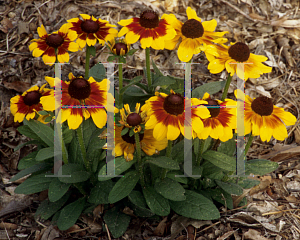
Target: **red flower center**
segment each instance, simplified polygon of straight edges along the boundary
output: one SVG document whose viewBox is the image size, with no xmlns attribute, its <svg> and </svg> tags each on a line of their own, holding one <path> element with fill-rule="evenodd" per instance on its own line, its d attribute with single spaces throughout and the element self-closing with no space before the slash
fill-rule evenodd
<svg viewBox="0 0 300 240">
<path fill-rule="evenodd" d="M 121 136 L 124 141 L 131 144 L 135 144 L 135 139 L 133 134 L 130 138 L 129 132 L 129 130 L 127 133 L 122 136 Z M 144 133 L 139 133 L 139 137 L 140 143 L 143 139 L 144 135 Z M 122 128 L 122 129 L 123 130 L 125 127 Z"/>
<path fill-rule="evenodd" d="M 139 22 L 142 27 L 147 28 L 155 28 L 159 26 L 159 18 L 157 13 L 153 11 L 150 10 L 146 10 L 148 11 L 144 11 L 140 16 L 140 18 Z"/>
<path fill-rule="evenodd" d="M 194 19 L 188 19 L 183 25 L 181 29 L 182 34 L 186 37 L 189 38 L 197 38 L 202 37 L 204 32 L 204 27 L 203 29 L 202 23 Z"/>
<path fill-rule="evenodd" d="M 130 126 L 135 126 L 139 125 L 142 121 L 142 119 L 140 115 L 136 113 L 132 113 L 128 115 L 126 121 Z"/>
<path fill-rule="evenodd" d="M 92 20 L 86 20 L 81 23 L 81 27 L 82 31 L 86 32 L 87 33 L 96 33 L 99 29 L 100 27 L 98 23 Z"/>
<path fill-rule="evenodd" d="M 38 104 L 40 101 L 41 96 L 42 96 L 40 92 L 38 91 L 30 91 L 32 92 L 28 92 L 23 98 L 24 103 L 28 106 L 31 106 L 35 104 Z"/>
<path fill-rule="evenodd" d="M 64 39 L 61 35 L 57 34 L 52 34 L 48 36 L 46 40 L 47 45 L 54 48 L 57 48 L 63 44 L 64 40 Z"/>
<path fill-rule="evenodd" d="M 218 106 L 220 106 L 216 100 L 208 99 L 204 100 L 208 102 L 209 103 L 204 105 L 209 107 L 208 108 L 208 109 L 211 115 L 211 118 L 217 117 L 218 116 L 220 112 L 220 107 Z"/>
<path fill-rule="evenodd" d="M 164 101 L 163 107 L 166 112 L 173 115 L 177 115 L 176 116 L 183 113 L 184 111 L 184 99 L 180 94 L 176 93 L 172 93 L 166 97 Z"/>
<path fill-rule="evenodd" d="M 228 53 L 230 57 L 238 62 L 244 62 L 248 60 L 250 55 L 250 51 L 249 48 L 246 44 L 239 42 L 237 42 L 237 43 L 233 45 L 229 48 Z"/>
<path fill-rule="evenodd" d="M 75 78 L 77 79 L 73 79 L 70 84 L 68 90 L 69 95 L 73 98 L 80 100 L 88 98 L 91 92 L 91 88 L 90 83 L 86 80 L 82 78 Z"/>
<path fill-rule="evenodd" d="M 256 113 L 262 116 L 268 116 L 272 114 L 273 110 L 273 104 L 271 99 L 263 96 L 264 97 L 259 97 L 254 100 L 251 105 L 252 110 Z"/>
<path fill-rule="evenodd" d="M 114 49 L 116 50 L 116 54 L 120 56 L 122 48 L 125 52 L 125 55 L 128 51 L 128 49 L 126 44 L 124 43 L 123 43 L 119 42 L 121 43 L 116 43 L 113 48 Z"/>
</svg>

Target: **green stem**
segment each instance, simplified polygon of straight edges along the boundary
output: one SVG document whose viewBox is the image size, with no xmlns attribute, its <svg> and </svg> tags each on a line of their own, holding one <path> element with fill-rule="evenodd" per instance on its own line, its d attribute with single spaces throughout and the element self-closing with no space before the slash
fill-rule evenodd
<svg viewBox="0 0 300 240">
<path fill-rule="evenodd" d="M 149 90 L 150 90 L 152 83 L 151 77 L 150 66 L 150 48 L 148 47 L 145 49 L 146 53 L 146 64 L 147 78 L 148 86 Z"/>
<path fill-rule="evenodd" d="M 62 156 L 64 164 L 68 164 L 68 158 L 66 149 L 65 144 L 66 143 L 62 142 Z"/>
<path fill-rule="evenodd" d="M 122 68 L 123 64 L 119 63 L 119 104 L 120 108 L 122 107 L 123 99 L 123 93 L 121 93 L 121 91 L 123 87 L 123 70 Z"/>
<path fill-rule="evenodd" d="M 246 156 L 249 149 L 252 143 L 253 139 L 253 137 L 252 132 L 251 132 L 247 143 L 245 149 L 245 156 Z"/>
<path fill-rule="evenodd" d="M 202 159 L 202 155 L 205 143 L 205 140 L 201 139 L 200 138 L 199 144 L 199 148 L 196 157 L 196 162 L 197 166 L 201 166 L 200 165 Z"/>
<path fill-rule="evenodd" d="M 90 46 L 86 45 L 86 56 L 85 71 L 85 79 L 88 79 L 89 77 L 89 72 L 90 56 L 90 52 L 89 47 Z"/>
<path fill-rule="evenodd" d="M 169 140 L 168 139 L 168 144 L 166 152 L 166 157 L 170 158 L 171 156 L 173 141 Z M 163 169 L 163 170 L 162 174 L 161 179 L 164 179 L 166 177 L 168 170 L 169 169 Z"/>
<path fill-rule="evenodd" d="M 83 138 L 82 124 L 78 127 L 77 132 L 77 134 L 80 148 L 81 152 L 84 162 L 86 168 L 89 172 L 91 171 L 89 161 L 87 159 L 86 155 L 86 151 Z"/>
<path fill-rule="evenodd" d="M 228 91 L 232 78 L 232 77 L 229 72 L 228 76 L 224 90 L 223 94 L 222 95 L 221 101 L 224 101 L 226 99 Z"/>
<path fill-rule="evenodd" d="M 143 168 L 143 164 L 141 156 L 141 149 L 140 142 L 139 133 L 135 133 L 134 135 L 135 139 L 137 153 L 138 161 L 138 169 L 140 177 L 140 179 L 142 187 L 146 186 L 145 185 L 144 174 Z"/>
</svg>

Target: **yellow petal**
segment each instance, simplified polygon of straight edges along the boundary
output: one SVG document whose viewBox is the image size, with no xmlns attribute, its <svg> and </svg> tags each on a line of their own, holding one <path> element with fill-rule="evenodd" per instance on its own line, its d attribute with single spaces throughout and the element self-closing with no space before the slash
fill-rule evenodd
<svg viewBox="0 0 300 240">
<path fill-rule="evenodd" d="M 107 115 L 105 110 L 103 109 L 97 109 L 97 110 L 95 113 L 94 111 L 90 112 L 90 113 L 95 124 L 98 128 L 102 128 L 106 123 L 107 119 Z"/>
<path fill-rule="evenodd" d="M 39 26 L 38 29 L 37 29 L 39 37 L 43 37 L 43 36 L 47 35 L 47 33 L 44 26 L 42 24 L 40 28 Z"/>
<path fill-rule="evenodd" d="M 192 120 L 192 129 L 197 133 L 201 132 L 203 128 L 203 124 L 202 120 L 198 117 L 193 117 Z"/>
<path fill-rule="evenodd" d="M 125 19 L 118 22 L 118 24 L 122 26 L 126 26 L 132 23 L 133 21 L 132 17 L 131 19 Z"/>
<path fill-rule="evenodd" d="M 153 133 L 154 138 L 159 141 L 162 140 L 167 137 L 167 126 L 166 126 L 161 122 L 159 122 L 155 127 Z"/>
<path fill-rule="evenodd" d="M 68 23 L 64 23 L 66 24 L 63 24 L 59 30 L 59 32 L 63 33 L 67 35 L 67 32 L 68 34 L 70 24 Z"/>
<path fill-rule="evenodd" d="M 56 59 L 56 56 L 51 56 L 44 54 L 42 58 L 45 64 L 50 65 L 50 66 L 54 64 Z"/>
<path fill-rule="evenodd" d="M 126 36 L 125 39 L 125 40 L 128 44 L 132 44 L 138 41 L 140 37 L 140 35 L 136 34 L 132 31 L 129 31 Z"/>
<path fill-rule="evenodd" d="M 38 46 L 37 42 L 34 42 L 29 45 L 29 50 L 31 51 L 38 47 Z"/>
<path fill-rule="evenodd" d="M 92 17 L 86 14 L 78 14 L 85 20 L 90 20 L 91 18 Z"/>
<path fill-rule="evenodd" d="M 191 39 L 187 38 L 181 42 L 178 49 L 178 57 L 180 61 L 187 62 L 191 60 L 193 56 L 194 52 L 194 45 L 191 44 L 194 42 L 189 40 Z"/>
<path fill-rule="evenodd" d="M 83 49 L 84 48 L 86 44 L 86 40 L 81 40 L 83 39 L 78 38 L 76 42 L 78 44 L 81 49 Z"/>
<path fill-rule="evenodd" d="M 174 140 L 178 138 L 176 137 L 178 137 L 180 133 L 180 129 L 176 126 L 174 126 L 171 124 L 170 124 L 166 127 L 168 128 L 167 135 L 167 139 L 170 140 Z"/>
<path fill-rule="evenodd" d="M 36 57 L 40 57 L 44 52 L 42 49 L 41 51 L 38 47 L 34 49 L 32 53 L 33 56 Z"/>
<path fill-rule="evenodd" d="M 211 126 L 207 126 L 206 128 L 205 126 L 201 132 L 197 134 L 199 139 L 207 139 L 210 134 L 212 130 Z"/>
<path fill-rule="evenodd" d="M 287 126 L 292 125 L 294 125 L 295 124 L 297 120 L 295 116 L 291 113 L 290 112 L 286 112 L 281 108 L 276 107 L 278 106 L 274 106 L 273 112 L 275 116 L 279 117 Z"/>
<path fill-rule="evenodd" d="M 63 53 L 65 54 L 58 54 L 58 56 L 57 57 L 59 62 L 61 63 L 65 63 L 69 62 L 69 56 L 68 52 Z"/>
<path fill-rule="evenodd" d="M 16 113 L 14 117 L 14 121 L 17 122 L 22 122 L 24 120 L 25 114 L 21 113 Z"/>
<path fill-rule="evenodd" d="M 87 38 L 86 41 L 88 46 L 93 46 L 97 43 L 97 39 L 95 38 L 96 39 L 91 39 Z"/>
<path fill-rule="evenodd" d="M 217 21 L 215 19 L 211 19 L 213 20 L 207 21 L 202 22 L 202 23 L 204 30 L 205 31 L 214 32 L 216 27 L 217 27 Z"/>
<path fill-rule="evenodd" d="M 128 34 L 129 29 L 126 27 L 124 27 L 119 31 L 118 36 L 119 37 L 120 37 L 126 34 L 127 32 Z"/>
<path fill-rule="evenodd" d="M 156 115 L 151 115 L 147 122 L 146 121 L 145 128 L 148 129 L 152 129 L 156 126 L 157 122 L 157 120 L 155 116 Z"/>
<path fill-rule="evenodd" d="M 186 10 L 186 12 L 189 20 L 190 19 L 195 19 L 201 22 L 201 20 L 197 15 L 195 10 L 194 10 L 190 7 L 189 6 Z"/>
<path fill-rule="evenodd" d="M 273 135 L 273 137 L 278 140 L 281 141 L 283 141 L 286 137 L 287 139 L 288 135 L 286 127 L 282 124 L 281 124 L 277 126 L 275 130 L 274 128 Z"/>
<path fill-rule="evenodd" d="M 165 42 L 163 38 L 161 37 L 159 37 L 155 39 L 154 38 L 151 46 L 153 49 L 160 50 L 164 49 L 165 45 Z"/>
<path fill-rule="evenodd" d="M 36 114 L 34 111 L 33 113 L 29 113 L 26 115 L 26 119 L 29 120 L 34 118 Z"/>
<path fill-rule="evenodd" d="M 79 127 L 83 120 L 83 117 L 79 114 L 70 114 L 67 120 L 68 121 L 68 125 L 70 129 L 77 129 Z"/>
<path fill-rule="evenodd" d="M 150 47 L 153 41 L 153 38 L 151 37 L 147 37 L 149 38 L 142 38 L 140 39 L 141 47 L 144 49 Z M 129 34 L 128 32 L 127 37 Z"/>
</svg>

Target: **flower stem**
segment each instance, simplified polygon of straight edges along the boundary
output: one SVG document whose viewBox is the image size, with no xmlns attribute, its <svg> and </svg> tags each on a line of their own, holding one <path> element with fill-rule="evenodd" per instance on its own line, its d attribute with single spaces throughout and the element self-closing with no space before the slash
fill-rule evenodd
<svg viewBox="0 0 300 240">
<path fill-rule="evenodd" d="M 139 133 L 135 133 L 134 135 L 135 137 L 135 141 L 137 153 L 138 159 L 138 169 L 140 177 L 140 179 L 142 187 L 146 186 L 145 185 L 144 174 L 143 168 L 143 164 L 141 156 L 141 149 L 140 142 Z"/>
<path fill-rule="evenodd" d="M 86 45 L 86 56 L 85 71 L 85 79 L 88 79 L 89 77 L 89 72 L 90 56 L 90 50 L 88 45 Z"/>
<path fill-rule="evenodd" d="M 77 132 L 78 140 L 81 152 L 84 162 L 86 169 L 90 172 L 91 168 L 90 170 L 90 165 L 87 159 L 86 155 L 86 151 L 83 138 L 82 124 L 78 127 Z"/>
<path fill-rule="evenodd" d="M 200 138 L 198 151 L 196 157 L 196 162 L 197 166 L 201 166 L 200 165 L 202 159 L 202 155 L 205 143 L 205 140 L 201 139 Z"/>
<path fill-rule="evenodd" d="M 166 152 L 166 157 L 170 158 L 172 150 L 172 146 L 173 142 L 174 141 L 168 140 L 168 144 Z M 166 177 L 168 170 L 169 169 L 163 169 L 163 170 L 162 174 L 161 179 L 164 179 Z"/>
<path fill-rule="evenodd" d="M 252 143 L 253 139 L 253 137 L 252 132 L 251 132 L 247 143 L 245 149 L 245 156 L 246 156 L 249 149 Z"/>
<path fill-rule="evenodd" d="M 148 47 L 145 49 L 146 53 L 146 64 L 147 78 L 148 86 L 149 90 L 150 90 L 152 83 L 151 77 L 150 66 L 150 48 Z"/>
<path fill-rule="evenodd" d="M 232 77 L 229 72 L 228 76 L 224 90 L 223 94 L 222 95 L 221 101 L 224 101 L 227 96 L 228 91 L 232 78 Z"/>
<path fill-rule="evenodd" d="M 120 109 L 122 107 L 123 99 L 123 93 L 121 93 L 121 91 L 123 87 L 123 68 L 122 70 L 123 64 L 121 63 L 119 63 L 119 105 Z"/>
</svg>

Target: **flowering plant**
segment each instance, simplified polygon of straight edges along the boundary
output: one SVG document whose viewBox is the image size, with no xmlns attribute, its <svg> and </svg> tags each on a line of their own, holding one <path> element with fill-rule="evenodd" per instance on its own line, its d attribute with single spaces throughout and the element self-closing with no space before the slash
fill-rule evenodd
<svg viewBox="0 0 300 240">
<path fill-rule="evenodd" d="M 257 181 L 248 178 L 249 174 L 263 175 L 276 169 L 277 163 L 261 159 L 245 161 L 246 155 L 254 136 L 260 136 L 261 140 L 268 141 L 273 137 L 283 141 L 288 135 L 286 126 L 295 124 L 296 117 L 273 104 L 272 99 L 265 97 L 250 98 L 239 89 L 235 92 L 237 100 L 226 98 L 231 79 L 235 72 L 242 81 L 270 72 L 271 68 L 263 64 L 267 57 L 252 54 L 246 44 L 238 42 L 230 46 L 225 45 L 224 32 L 215 32 L 217 24 L 215 19 L 203 23 L 194 10 L 187 7 L 188 20 L 183 24 L 173 15 L 164 14 L 160 19 L 155 11 L 145 11 L 139 17 L 120 21 L 121 29 L 118 33 L 114 26 L 103 20 L 84 14 L 70 20 L 56 32 L 48 35 L 43 25 L 38 30 L 40 39 L 34 39 L 29 47 L 34 57 L 42 56 L 45 63 L 69 62 L 69 51 L 86 51 L 85 76 L 76 76 L 71 72 L 68 79 L 63 79 L 59 76 L 44 76 L 50 88 L 34 86 L 21 95 L 11 98 L 11 110 L 15 120 L 24 124 L 17 130 L 32 139 L 27 144 L 36 144 L 36 150 L 19 161 L 20 172 L 10 180 L 15 181 L 30 174 L 28 178 L 16 188 L 15 193 L 30 194 L 48 190 L 48 199 L 42 202 L 36 213 L 36 217 L 49 218 L 62 230 L 70 228 L 82 214 L 91 212 L 100 203 L 105 208 L 103 219 L 114 237 L 120 237 L 129 226 L 130 216 L 121 211 L 129 206 L 137 217 L 167 216 L 171 209 L 182 216 L 203 220 L 218 219 L 220 214 L 215 202 L 221 203 L 231 210 L 234 206 L 231 194 L 241 195 L 243 189 L 257 185 Z M 178 59 L 185 62 L 185 80 L 171 76 L 164 76 L 157 66 L 152 62 L 154 72 L 150 70 L 150 48 L 175 50 L 178 45 Z M 214 74 L 228 70 L 228 80 L 205 84 L 190 91 L 191 63 L 193 56 L 203 51 L 209 61 L 208 69 Z M 147 84 L 142 83 L 143 76 L 136 77 L 123 86 L 123 64 L 128 56 L 136 51 L 129 46 L 139 40 L 146 55 L 145 77 Z M 95 54 L 97 42 L 103 45 L 107 43 L 112 55 L 108 58 L 107 71 L 102 63 L 98 63 L 90 69 L 90 55 Z M 112 60 L 119 66 L 118 91 L 112 89 L 114 79 L 110 77 L 109 66 L 113 66 Z M 212 96 L 223 89 L 221 100 Z M 245 134 L 248 140 L 245 149 L 243 143 Z M 125 35 L 125 39 L 114 39 Z M 237 204 L 244 205 L 245 200 Z"/>
</svg>

